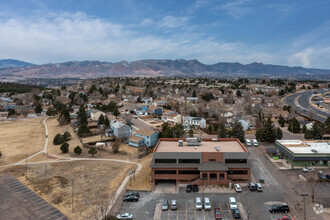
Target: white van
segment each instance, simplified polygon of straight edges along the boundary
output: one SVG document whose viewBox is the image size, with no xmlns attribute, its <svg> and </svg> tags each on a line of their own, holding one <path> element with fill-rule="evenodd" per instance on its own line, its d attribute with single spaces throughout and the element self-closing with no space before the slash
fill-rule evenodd
<svg viewBox="0 0 330 220">
<path fill-rule="evenodd" d="M 251 142 L 250 139 L 246 139 L 246 144 L 247 146 L 251 146 Z"/>
<path fill-rule="evenodd" d="M 254 147 L 258 147 L 258 141 L 255 139 L 253 139 L 253 143 Z"/>
<path fill-rule="evenodd" d="M 204 200 L 204 207 L 205 211 L 211 210 L 212 208 L 211 209 L 211 204 L 209 198 L 206 197 Z"/>
<path fill-rule="evenodd" d="M 202 210 L 203 209 L 203 205 L 200 197 L 196 197 L 196 202 L 195 206 L 196 210 Z"/>
<path fill-rule="evenodd" d="M 236 201 L 234 197 L 229 197 L 229 198 L 228 202 L 231 210 L 236 209 L 237 209 L 237 205 Z"/>
</svg>

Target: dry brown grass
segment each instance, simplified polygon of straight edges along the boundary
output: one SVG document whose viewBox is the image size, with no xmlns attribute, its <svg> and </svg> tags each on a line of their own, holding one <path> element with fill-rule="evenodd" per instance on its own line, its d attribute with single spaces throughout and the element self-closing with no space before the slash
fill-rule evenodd
<svg viewBox="0 0 330 220">
<path fill-rule="evenodd" d="M 92 215 L 93 211 L 91 201 L 98 200 L 105 195 L 112 195 L 116 190 L 128 173 L 136 168 L 136 165 L 133 165 L 124 163 L 101 161 L 77 161 L 73 162 L 67 162 L 38 165 L 29 166 L 28 176 L 29 178 L 27 181 L 24 176 L 25 172 L 25 167 L 23 166 L 13 168 L 9 168 L 1 172 L 0 174 L 10 174 L 15 176 L 32 190 L 34 191 L 47 201 L 53 205 L 71 219 L 93 219 Z M 72 214 L 71 210 L 71 206 L 72 180 L 74 180 L 74 210 Z"/>
<path fill-rule="evenodd" d="M 144 190 L 151 191 L 152 187 L 152 183 L 150 180 L 151 169 L 149 166 L 151 161 L 153 157 L 153 154 L 150 154 L 144 157 L 139 161 L 138 162 L 142 164 L 142 168 L 139 173 L 139 174 L 136 175 L 135 180 L 132 181 L 132 185 L 128 184 L 127 187 L 127 189 L 132 190 Z"/>
<path fill-rule="evenodd" d="M 45 139 L 45 135 L 44 126 L 42 123 L 43 119 L 38 119 L 28 119 L 24 120 L 8 121 L 0 122 L 0 150 L 3 155 L 0 161 L 0 165 L 4 165 L 17 162 L 26 158 L 26 154 L 31 155 L 43 149 Z"/>
</svg>

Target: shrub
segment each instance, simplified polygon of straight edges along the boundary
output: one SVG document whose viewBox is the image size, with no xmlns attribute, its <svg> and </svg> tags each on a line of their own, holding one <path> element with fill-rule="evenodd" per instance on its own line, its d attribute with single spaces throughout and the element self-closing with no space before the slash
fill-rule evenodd
<svg viewBox="0 0 330 220">
<path fill-rule="evenodd" d="M 72 137 L 70 133 L 66 131 L 63 135 L 63 137 L 65 141 L 69 141 L 71 138 Z"/>
<path fill-rule="evenodd" d="M 59 145 L 64 143 L 65 141 L 63 136 L 59 133 L 54 137 L 53 142 L 54 145 Z"/>
<path fill-rule="evenodd" d="M 60 150 L 64 153 L 70 152 L 69 151 L 69 144 L 67 143 L 63 143 L 60 148 Z"/>
<path fill-rule="evenodd" d="M 82 150 L 80 146 L 77 146 L 74 148 L 74 152 L 76 155 L 80 155 L 82 152 Z"/>
<path fill-rule="evenodd" d="M 92 155 L 92 157 L 98 152 L 96 148 L 95 147 L 91 147 L 89 151 L 87 152 Z"/>
</svg>

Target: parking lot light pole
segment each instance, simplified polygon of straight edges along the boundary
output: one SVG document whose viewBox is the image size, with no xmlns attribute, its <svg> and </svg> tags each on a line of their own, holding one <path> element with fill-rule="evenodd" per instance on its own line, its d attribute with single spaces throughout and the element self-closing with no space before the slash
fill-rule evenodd
<svg viewBox="0 0 330 220">
<path fill-rule="evenodd" d="M 304 197 L 304 220 L 306 220 L 306 197 L 310 195 L 306 194 L 301 194 L 300 196 Z"/>
</svg>

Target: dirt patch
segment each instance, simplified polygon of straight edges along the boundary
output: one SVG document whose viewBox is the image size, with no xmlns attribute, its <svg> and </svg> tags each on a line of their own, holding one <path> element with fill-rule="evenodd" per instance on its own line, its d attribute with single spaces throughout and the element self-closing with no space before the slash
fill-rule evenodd
<svg viewBox="0 0 330 220">
<path fill-rule="evenodd" d="M 149 166 L 153 157 L 153 154 L 150 154 L 145 157 L 144 157 L 139 161 L 138 162 L 142 164 L 142 168 L 139 173 L 139 174 L 136 175 L 135 180 L 132 180 L 132 185 L 128 184 L 127 189 L 130 190 L 144 190 L 151 191 L 152 187 L 152 183 L 150 180 L 151 169 Z"/>
<path fill-rule="evenodd" d="M 3 155 L 0 159 L 0 165 L 4 165 L 13 163 L 17 162 L 26 158 L 26 154 L 31 155 L 43 149 L 45 138 L 45 133 L 44 126 L 42 123 L 43 119 L 29 119 L 12 121 L 8 121 L 0 122 L 0 150 Z"/>
<path fill-rule="evenodd" d="M 67 162 L 38 165 L 31 165 L 28 169 L 28 180 L 25 179 L 25 167 L 21 166 L 4 170 L 0 174 L 10 174 L 16 177 L 31 189 L 37 193 L 47 201 L 53 205 L 71 219 L 93 219 L 93 208 L 103 202 L 100 198 L 111 197 L 128 173 L 136 168 L 136 165 L 133 165 L 124 163 L 101 161 L 76 161 L 74 162 Z M 74 180 L 74 205 L 73 214 L 71 208 L 72 184 L 72 180 Z"/>
</svg>

